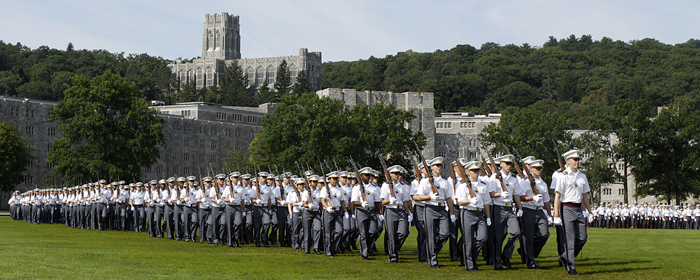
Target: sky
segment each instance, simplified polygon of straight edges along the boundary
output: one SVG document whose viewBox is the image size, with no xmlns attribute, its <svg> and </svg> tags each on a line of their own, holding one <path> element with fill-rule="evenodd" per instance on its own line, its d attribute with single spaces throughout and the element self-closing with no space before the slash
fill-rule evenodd
<svg viewBox="0 0 700 280">
<path fill-rule="evenodd" d="M 168 59 L 191 58 L 201 55 L 204 15 L 225 12 L 240 16 L 242 58 L 250 58 L 297 55 L 300 48 L 322 52 L 323 61 L 353 61 L 371 57 L 383 57 L 404 51 L 427 52 L 450 49 L 457 45 L 468 44 L 480 49 L 483 43 L 494 42 L 503 45 L 507 44 L 541 46 L 551 35 L 559 39 L 574 36 L 591 35 L 595 41 L 605 37 L 627 42 L 647 38 L 653 38 L 667 44 L 683 43 L 692 38 L 700 38 L 700 1 L 645 1 L 591 0 L 587 1 L 547 0 L 440 1 L 352 0 L 239 1 L 235 0 L 221 1 L 142 0 L 136 1 L 20 0 L 0 0 L 0 40 L 6 43 L 20 43 L 33 49 L 43 46 L 64 50 L 70 41 L 76 49 L 105 49 L 111 52 L 143 53 Z"/>
</svg>

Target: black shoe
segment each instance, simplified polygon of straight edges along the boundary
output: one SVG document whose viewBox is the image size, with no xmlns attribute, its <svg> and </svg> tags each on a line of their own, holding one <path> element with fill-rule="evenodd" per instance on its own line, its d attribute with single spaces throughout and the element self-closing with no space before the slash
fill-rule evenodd
<svg viewBox="0 0 700 280">
<path fill-rule="evenodd" d="M 505 265 L 507 268 L 511 269 L 511 264 L 508 258 L 502 258 L 502 262 L 504 266 Z"/>
<path fill-rule="evenodd" d="M 421 260 L 418 262 L 423 263 L 427 263 L 427 260 Z"/>
<path fill-rule="evenodd" d="M 376 256 L 376 254 L 372 251 L 370 251 L 368 252 L 369 256 Z"/>
<path fill-rule="evenodd" d="M 577 269 L 573 269 L 569 271 L 569 275 L 576 276 L 580 276 L 580 274 L 575 270 Z"/>
<path fill-rule="evenodd" d="M 362 260 L 369 260 L 369 258 L 368 257 L 364 257 L 363 255 Z"/>
</svg>

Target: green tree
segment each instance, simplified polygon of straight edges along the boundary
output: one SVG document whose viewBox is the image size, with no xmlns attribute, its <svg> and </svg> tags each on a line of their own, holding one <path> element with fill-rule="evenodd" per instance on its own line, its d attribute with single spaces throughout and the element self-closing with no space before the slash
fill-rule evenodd
<svg viewBox="0 0 700 280">
<path fill-rule="evenodd" d="M 270 89 L 268 84 L 266 80 L 260 88 L 259 88 L 257 93 L 255 96 L 255 102 L 257 105 L 271 102 L 275 102 L 275 92 Z"/>
<path fill-rule="evenodd" d="M 278 67 L 275 82 L 273 87 L 275 92 L 276 92 L 275 101 L 281 101 L 281 96 L 285 95 L 290 92 L 290 88 L 292 85 L 291 76 L 286 60 L 283 60 Z"/>
<path fill-rule="evenodd" d="M 59 120 L 58 128 L 63 132 L 64 137 L 55 141 L 49 154 L 47 160 L 54 163 L 54 172 L 61 175 L 64 180 L 74 183 L 100 177 L 105 178 L 140 178 L 142 167 L 151 166 L 159 156 L 159 147 L 165 143 L 162 131 L 163 119 L 157 116 L 157 112 L 149 107 L 145 100 L 138 98 L 140 93 L 134 84 L 125 81 L 117 75 L 108 72 L 91 80 L 82 76 L 76 76 L 73 80 L 72 85 L 64 92 L 65 98 L 51 110 L 49 121 Z"/>
<path fill-rule="evenodd" d="M 220 86 L 219 87 L 221 98 L 221 104 L 229 106 L 253 106 L 253 97 L 247 87 L 247 79 L 245 74 L 238 62 L 234 60 L 228 65 L 224 74 L 221 78 Z"/>
<path fill-rule="evenodd" d="M 312 92 L 308 78 L 306 74 L 305 70 L 300 70 L 297 75 L 296 80 L 293 86 L 292 92 L 300 96 L 305 93 L 307 93 Z"/>
<path fill-rule="evenodd" d="M 31 144 L 22 138 L 16 126 L 12 126 L 2 122 L 0 125 L 0 189 L 3 191 L 9 191 L 13 190 L 15 186 L 21 183 L 24 179 L 23 173 L 27 170 L 27 166 L 31 158 Z"/>
<path fill-rule="evenodd" d="M 589 182 L 591 193 L 591 203 L 600 203 L 601 199 L 601 189 L 602 185 L 612 183 L 619 182 L 621 178 L 615 167 L 616 163 L 613 161 L 612 154 L 613 156 L 612 143 L 608 136 L 603 134 L 599 131 L 588 131 L 573 139 L 573 146 L 580 150 L 584 155 L 584 160 L 581 162 L 580 169 L 584 171 Z"/>
</svg>

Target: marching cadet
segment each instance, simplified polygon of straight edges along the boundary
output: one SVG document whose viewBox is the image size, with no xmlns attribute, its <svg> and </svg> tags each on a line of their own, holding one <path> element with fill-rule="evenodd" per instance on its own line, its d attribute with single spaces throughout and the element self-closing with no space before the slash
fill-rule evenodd
<svg viewBox="0 0 700 280">
<path fill-rule="evenodd" d="M 255 185 L 253 191 L 256 195 L 252 198 L 254 201 L 253 218 L 254 242 L 256 247 L 264 246 L 269 247 L 268 233 L 270 225 L 271 189 L 266 182 L 271 183 L 274 179 L 274 174 L 269 174 L 266 172 L 259 172 L 259 184 Z"/>
<path fill-rule="evenodd" d="M 165 205 L 164 208 L 164 214 L 163 218 L 164 222 L 164 226 L 166 230 L 168 239 L 175 239 L 174 212 L 174 204 L 178 197 L 175 184 L 175 177 L 171 177 L 166 180 L 165 181 L 167 185 L 166 189 L 162 189 L 162 198 Z"/>
<path fill-rule="evenodd" d="M 108 209 L 109 201 L 112 196 L 111 191 L 108 186 L 105 186 L 106 182 L 105 180 L 99 180 L 99 187 L 100 191 L 99 192 L 98 205 L 99 205 L 97 213 L 98 217 L 97 222 L 98 220 L 98 228 L 101 232 L 108 228 L 109 217 L 108 214 Z"/>
<path fill-rule="evenodd" d="M 357 243 L 360 234 L 356 214 L 355 216 L 356 211 L 354 211 L 355 207 L 354 203 L 351 201 L 350 203 L 352 211 L 350 214 L 352 223 L 352 228 L 350 232 L 348 240 L 349 246 L 348 248 L 352 248 L 352 250 L 358 250 Z M 348 172 L 348 184 L 351 188 L 351 191 L 348 193 L 351 198 L 352 194 L 352 191 L 356 185 L 358 185 L 359 180 L 357 177 L 356 173 L 352 172 Z"/>
<path fill-rule="evenodd" d="M 622 208 L 620 212 L 622 223 L 622 228 L 629 228 L 631 224 L 630 214 L 630 210 L 627 204 L 625 204 L 623 208 Z"/>
<path fill-rule="evenodd" d="M 372 251 L 378 252 L 376 246 L 376 242 L 381 235 L 384 229 L 384 206 L 380 204 L 382 207 L 381 214 L 375 214 L 372 218 L 376 220 L 377 226 L 377 230 L 373 236 L 372 247 Z M 372 173 L 370 179 L 370 187 L 375 189 L 374 190 L 377 194 L 381 194 L 381 187 L 378 185 L 379 171 L 372 169 Z M 386 235 L 384 245 L 384 251 L 387 252 L 387 248 L 388 242 L 386 242 Z"/>
<path fill-rule="evenodd" d="M 520 196 L 522 193 L 519 186 L 519 181 L 515 174 L 511 173 L 510 170 L 513 165 L 513 155 L 505 155 L 498 158 L 501 168 L 500 173 L 501 181 L 497 178 L 490 182 L 489 192 L 494 204 L 493 218 L 495 238 L 494 267 L 495 270 L 503 270 L 503 266 L 511 268 L 510 260 L 514 251 L 516 242 L 521 234 L 518 219 L 523 213 L 520 201 Z M 504 248 L 503 242 L 507 232 L 510 236 Z M 513 214 L 513 202 L 515 202 L 517 212 Z"/>
<path fill-rule="evenodd" d="M 184 240 L 184 201 L 187 196 L 187 192 L 185 186 L 186 182 L 186 178 L 182 177 L 176 178 L 177 184 L 171 193 L 171 198 L 174 199 L 174 220 L 175 240 L 177 241 Z"/>
<path fill-rule="evenodd" d="M 273 208 L 276 208 L 272 217 L 272 228 L 270 236 L 271 242 L 274 245 L 278 239 L 281 247 L 288 247 L 287 238 L 287 219 L 288 213 L 286 205 L 286 198 L 288 195 L 288 189 L 289 181 L 285 173 L 278 176 L 275 180 L 275 186 L 272 190 L 272 196 L 274 199 L 274 204 Z"/>
<path fill-rule="evenodd" d="M 124 184 L 120 182 L 122 188 L 121 192 L 128 193 L 129 198 L 128 199 L 131 211 L 133 212 L 134 222 L 135 225 L 134 230 L 136 232 L 143 232 L 146 219 L 144 207 L 145 199 L 147 195 L 147 192 L 143 191 L 141 184 L 134 184 L 136 191 L 132 193 L 126 192 L 124 188 Z M 121 229 L 125 231 L 125 215 L 120 215 L 124 218 L 121 219 Z M 122 209 L 122 213 L 128 211 L 128 209 Z M 120 193 L 120 199 L 123 197 Z"/>
<path fill-rule="evenodd" d="M 198 191 L 196 187 L 196 176 L 188 176 L 186 179 L 186 186 L 187 187 L 183 188 L 185 195 L 182 201 L 184 204 L 183 214 L 184 214 L 183 220 L 184 242 L 195 242 L 196 231 L 198 222 L 198 204 L 197 197 Z"/>
<path fill-rule="evenodd" d="M 131 191 L 127 190 L 125 185 L 126 181 L 119 181 L 118 186 L 116 202 L 116 211 L 115 215 L 117 226 L 117 230 L 126 231 L 126 220 L 127 212 L 134 212 L 136 211 L 135 207 L 131 201 Z M 140 192 L 144 195 L 140 188 L 136 192 Z M 141 209 L 143 209 L 143 201 L 141 204 Z M 145 198 L 143 196 L 139 199 L 143 200 Z M 134 229 L 138 232 L 140 231 Z M 129 206 L 126 204 L 129 203 Z"/>
<path fill-rule="evenodd" d="M 200 244 L 203 244 L 206 237 L 207 242 L 211 244 L 211 232 L 210 223 L 211 205 L 212 201 L 210 197 L 210 191 L 212 178 L 208 176 L 202 179 L 203 183 L 200 189 L 197 191 L 196 200 L 199 206 L 199 213 L 198 217 L 200 234 L 199 239 Z"/>
<path fill-rule="evenodd" d="M 158 181 L 153 180 L 152 186 L 156 184 L 159 186 L 156 186 L 158 198 L 157 196 L 156 215 L 155 220 L 156 232 L 157 238 L 164 238 L 165 234 L 164 230 L 165 226 L 164 222 L 166 206 L 166 202 L 169 196 L 169 190 L 167 189 L 166 180 L 162 179 Z"/>
<path fill-rule="evenodd" d="M 565 268 L 570 275 L 579 275 L 575 267 L 575 258 L 579 253 L 587 241 L 587 234 L 586 219 L 591 210 L 588 195 L 590 188 L 586 175 L 579 170 L 580 151 L 576 150 L 570 150 L 562 155 L 566 162 L 567 167 L 558 180 L 555 190 L 554 224 L 562 227 L 565 234 L 565 253 L 559 258 L 563 262 Z M 558 208 L 561 203 L 564 208 Z M 582 211 L 582 207 L 585 208 L 586 212 Z"/>
<path fill-rule="evenodd" d="M 117 203 L 119 195 L 119 191 L 118 182 L 112 182 L 110 188 L 111 198 L 110 196 L 108 210 L 109 222 L 110 230 L 117 230 L 119 226 L 118 224 L 119 218 L 119 213 L 117 207 Z"/>
<path fill-rule="evenodd" d="M 210 216 L 211 226 L 211 237 L 213 240 L 213 244 L 219 245 L 225 231 L 226 225 L 222 225 L 222 219 L 224 219 L 224 201 L 221 192 L 220 188 L 224 183 L 226 176 L 225 174 L 216 174 L 215 177 L 214 184 L 209 189 L 209 195 L 211 203 L 211 212 Z M 221 245 L 224 245 L 225 243 L 221 241 Z"/>
<path fill-rule="evenodd" d="M 462 157 L 456 164 L 461 164 L 464 169 L 467 182 L 463 179 L 459 181 L 457 187 L 455 195 L 461 214 L 461 227 L 463 240 L 461 250 L 463 265 L 467 271 L 474 271 L 478 270 L 476 262 L 477 255 L 484 245 L 487 239 L 487 222 L 490 222 L 490 211 L 483 208 L 489 208 L 490 195 L 488 189 L 488 183 L 479 178 L 480 163 L 477 161 L 466 162 Z M 485 212 L 486 218 L 483 217 Z M 462 170 L 458 170 L 460 174 Z"/>
<path fill-rule="evenodd" d="M 245 226 L 242 233 L 244 245 L 253 242 L 253 231 L 254 227 L 253 214 L 253 209 L 252 200 L 253 196 L 256 196 L 252 185 L 253 183 L 257 184 L 257 178 L 252 178 L 251 180 L 251 175 L 245 173 L 242 177 L 243 181 L 243 185 L 245 189 L 246 195 L 244 196 L 246 213 L 245 218 Z"/>
<path fill-rule="evenodd" d="M 699 204 L 695 206 L 697 207 L 695 208 L 697 209 L 693 210 L 693 214 L 695 227 L 696 230 L 700 230 L 700 204 Z"/>
<path fill-rule="evenodd" d="M 487 265 L 495 265 L 496 245 L 495 228 L 495 224 L 492 223 L 494 211 L 494 199 L 489 199 L 488 205 L 488 209 L 489 213 L 484 214 L 492 218 L 487 221 L 487 231 L 488 237 L 486 243 L 484 247 L 484 257 Z M 491 175 L 489 177 L 486 171 L 483 177 L 483 181 L 488 184 L 489 188 L 490 188 L 491 184 L 500 184 L 497 176 L 497 172 L 501 172 L 499 166 L 500 162 L 498 158 L 493 162 L 488 162 L 485 167 L 490 171 Z M 488 210 L 484 207 L 484 211 Z M 489 197 L 490 195 L 490 189 L 489 191 Z"/>
<path fill-rule="evenodd" d="M 449 249 L 449 253 L 451 261 L 456 262 L 460 262 L 460 258 L 462 257 L 461 247 L 462 247 L 463 238 L 460 238 L 459 233 L 461 230 L 461 220 L 459 208 L 457 206 L 459 202 L 457 199 L 456 195 L 452 197 L 455 208 L 455 215 L 458 219 L 454 222 L 450 222 L 450 226 Z M 456 187 L 462 180 L 458 174 L 459 174 L 457 162 L 453 162 L 451 165 L 451 172 L 450 177 L 447 177 L 448 187 L 453 189 L 453 192 L 456 193 Z"/>
<path fill-rule="evenodd" d="M 19 194 L 19 191 L 14 191 L 8 202 L 8 204 L 10 207 L 10 216 L 12 220 L 17 220 L 18 218 L 19 208 L 21 197 Z"/>
<path fill-rule="evenodd" d="M 243 226 L 245 214 L 245 197 L 247 193 L 239 180 L 240 176 L 240 172 L 233 172 L 229 174 L 230 180 L 230 184 L 225 188 L 224 188 L 222 196 L 226 204 L 225 213 L 227 240 L 226 240 L 229 247 L 233 247 L 234 246 L 239 247 L 241 243 L 241 230 Z"/>
<path fill-rule="evenodd" d="M 325 255 L 333 257 L 337 255 L 340 241 L 344 231 L 343 226 L 343 218 L 350 215 L 347 212 L 347 207 L 343 191 L 340 187 L 338 182 L 339 175 L 338 171 L 333 171 L 325 175 L 329 181 L 327 185 L 323 187 L 320 191 L 321 204 L 325 210 L 323 214 L 323 227 L 325 230 L 324 239 Z"/>
<path fill-rule="evenodd" d="M 598 217 L 598 228 L 600 228 L 602 229 L 606 223 L 605 221 L 606 215 L 606 210 L 604 206 L 602 205 L 600 205 L 594 213 L 597 213 Z"/>
<path fill-rule="evenodd" d="M 548 239 L 549 235 L 548 222 L 547 218 L 551 212 L 550 199 L 546 182 L 540 178 L 543 170 L 544 160 L 531 160 L 526 163 L 533 180 L 534 185 L 530 184 L 529 180 L 521 182 L 521 193 L 520 198 L 523 209 L 523 220 L 524 238 L 523 238 L 525 249 L 527 267 L 531 269 L 537 268 L 535 258 L 537 258 Z M 543 208 L 547 212 L 542 212 Z"/>
<path fill-rule="evenodd" d="M 376 220 L 372 218 L 375 215 L 376 211 L 381 211 L 381 199 L 379 193 L 369 186 L 371 175 L 373 170 L 369 167 L 365 167 L 359 170 L 360 175 L 360 179 L 357 185 L 353 187 L 351 200 L 355 207 L 355 214 L 357 222 L 357 226 L 359 231 L 360 251 L 363 260 L 368 260 L 368 255 L 375 255 L 372 251 L 374 234 L 377 232 L 377 225 Z"/>
<path fill-rule="evenodd" d="M 284 175 L 282 174 L 275 176 L 268 184 L 270 188 L 270 199 L 271 203 L 270 212 L 270 232 L 268 236 L 268 239 L 271 245 L 277 245 L 277 238 L 279 227 L 279 223 L 278 218 L 277 211 L 279 207 L 279 198 L 281 185 L 281 181 L 280 177 Z"/>
<path fill-rule="evenodd" d="M 355 244 L 350 245 L 351 234 L 354 234 L 357 226 L 356 222 L 353 217 L 354 217 L 354 206 L 351 202 L 352 186 L 349 185 L 348 172 L 346 171 L 340 171 L 338 183 L 341 190 L 343 194 L 343 200 L 347 207 L 347 215 L 343 215 L 343 233 L 339 245 L 339 249 L 340 253 L 350 252 Z"/>
<path fill-rule="evenodd" d="M 386 168 L 392 182 L 383 182 L 381 189 L 380 197 L 385 208 L 385 218 L 386 234 L 388 243 L 386 247 L 390 263 L 398 263 L 398 253 L 409 234 L 409 217 L 411 206 L 411 200 L 409 186 L 403 183 L 403 168 L 399 164 Z"/>
<path fill-rule="evenodd" d="M 303 203 L 301 199 L 301 193 L 305 188 L 305 180 L 302 178 L 297 178 L 295 181 L 295 187 L 294 191 L 289 194 L 287 198 L 288 211 L 290 216 L 291 228 L 291 245 L 296 252 L 301 249 L 300 233 L 302 226 L 302 219 Z"/>
<path fill-rule="evenodd" d="M 155 225 L 156 227 L 155 218 L 155 214 L 156 200 L 158 197 L 158 191 L 154 188 L 156 187 L 149 184 L 144 185 L 140 181 L 135 184 L 137 185 L 137 187 L 140 182 L 145 188 L 145 202 L 147 206 L 146 214 L 149 237 L 156 237 L 156 232 Z"/>
<path fill-rule="evenodd" d="M 453 204 L 454 190 L 448 187 L 447 182 L 440 174 L 443 168 L 443 157 L 437 157 L 427 162 L 432 173 L 432 177 L 424 178 L 421 181 L 416 194 L 412 199 L 426 202 L 425 209 L 425 222 L 427 237 L 427 244 L 428 260 L 430 267 L 438 268 L 438 263 L 437 256 L 448 239 L 450 234 L 449 225 L 449 220 L 456 221 Z M 445 205 L 447 205 L 449 210 L 445 212 Z"/>
<path fill-rule="evenodd" d="M 302 217 L 303 237 L 302 248 L 307 254 L 311 253 L 312 247 L 314 253 L 321 254 L 320 250 L 321 228 L 321 222 L 319 214 L 320 202 L 320 198 L 318 194 L 317 186 L 319 179 L 317 175 L 308 175 L 304 174 L 308 177 L 309 185 L 301 194 L 301 200 L 304 205 L 304 209 Z M 306 174 L 311 174 L 308 170 Z"/>
<path fill-rule="evenodd" d="M 688 204 L 684 210 L 682 212 L 682 217 L 684 224 L 683 228 L 686 229 L 691 229 L 693 225 L 692 220 L 692 210 L 689 204 Z"/>
<path fill-rule="evenodd" d="M 420 173 L 415 174 L 416 178 L 412 181 L 411 186 L 410 195 L 413 201 L 413 210 L 415 221 L 415 225 L 417 232 L 417 248 L 418 258 L 420 263 L 428 263 L 427 243 L 426 241 L 427 235 L 425 225 L 425 201 L 417 200 L 416 197 L 422 178 L 427 178 L 428 170 L 422 163 L 418 163 L 417 167 Z"/>
</svg>

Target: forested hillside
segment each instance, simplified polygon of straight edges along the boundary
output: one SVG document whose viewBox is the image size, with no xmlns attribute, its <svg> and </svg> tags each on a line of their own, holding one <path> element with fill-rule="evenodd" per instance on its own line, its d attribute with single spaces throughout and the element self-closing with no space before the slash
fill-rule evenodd
<svg viewBox="0 0 700 280">
<path fill-rule="evenodd" d="M 144 54 L 137 54 L 111 53 L 105 50 L 74 50 L 72 43 L 64 50 L 53 49 L 43 46 L 33 50 L 18 43 L 14 45 L 0 41 L 0 95 L 23 97 L 34 99 L 59 101 L 63 99 L 63 93 L 66 84 L 70 84 L 74 75 L 81 75 L 90 78 L 102 75 L 106 70 L 116 74 L 135 84 L 140 91 L 140 97 L 147 99 L 162 99 L 164 93 L 171 91 L 170 85 L 175 85 L 173 76 L 168 65 L 170 61 L 159 57 L 155 57 Z"/>
<path fill-rule="evenodd" d="M 585 118 L 588 104 L 609 105 L 620 99 L 646 99 L 654 106 L 663 106 L 680 99 L 695 102 L 700 94 L 700 40 L 692 39 L 683 44 L 669 45 L 653 39 L 644 39 L 627 43 L 606 38 L 596 41 L 586 35 L 579 38 L 572 35 L 568 38 L 559 40 L 552 37 L 538 49 L 527 44 L 501 46 L 494 43 L 485 43 L 478 49 L 469 45 L 459 45 L 449 50 L 440 50 L 430 53 L 402 52 L 382 58 L 372 58 L 351 62 L 328 62 L 323 64 L 323 87 L 354 88 L 360 90 L 384 90 L 396 92 L 412 91 L 435 92 L 435 111 L 468 111 L 476 113 L 505 112 L 532 105 L 536 107 L 561 108 L 573 117 L 577 114 Z M 572 123 L 572 128 L 581 128 L 586 123 Z"/>
</svg>

